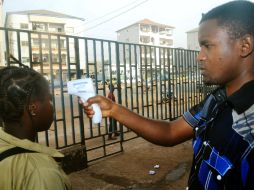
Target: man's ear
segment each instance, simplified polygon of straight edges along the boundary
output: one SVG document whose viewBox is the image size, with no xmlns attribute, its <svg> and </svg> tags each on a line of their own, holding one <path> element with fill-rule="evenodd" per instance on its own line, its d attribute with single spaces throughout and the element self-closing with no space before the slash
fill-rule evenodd
<svg viewBox="0 0 254 190">
<path fill-rule="evenodd" d="M 37 111 L 38 107 L 35 103 L 30 103 L 32 104 L 29 104 L 28 110 L 29 108 L 29 112 L 32 116 L 36 116 Z"/>
<path fill-rule="evenodd" d="M 252 53 L 253 52 L 254 44 L 254 39 L 252 35 L 248 34 L 244 35 L 241 39 L 241 43 L 240 52 L 241 57 L 246 57 Z"/>
</svg>

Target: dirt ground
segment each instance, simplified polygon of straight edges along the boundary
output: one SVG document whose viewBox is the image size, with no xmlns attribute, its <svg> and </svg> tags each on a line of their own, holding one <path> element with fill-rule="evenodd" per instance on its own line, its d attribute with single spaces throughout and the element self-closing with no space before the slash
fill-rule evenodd
<svg viewBox="0 0 254 190">
<path fill-rule="evenodd" d="M 150 143 L 141 138 L 138 138 L 124 143 L 124 152 L 92 163 L 86 169 L 69 174 L 70 179 L 74 190 L 162 190 L 166 189 L 173 190 L 184 190 L 186 187 L 192 159 L 192 154 L 191 141 L 172 147 L 161 147 Z M 149 174 L 150 170 L 156 171 L 154 175 Z M 159 165 L 159 168 L 154 168 L 155 165 Z"/>
</svg>

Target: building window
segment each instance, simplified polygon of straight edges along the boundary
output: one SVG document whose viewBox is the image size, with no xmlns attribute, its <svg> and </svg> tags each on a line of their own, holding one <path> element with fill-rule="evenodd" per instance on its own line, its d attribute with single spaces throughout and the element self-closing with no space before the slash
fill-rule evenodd
<svg viewBox="0 0 254 190">
<path fill-rule="evenodd" d="M 158 33 L 158 27 L 156 26 L 152 26 L 152 32 L 154 33 Z"/>
<path fill-rule="evenodd" d="M 42 57 L 43 62 L 48 62 L 49 58 L 49 55 L 47 54 L 43 54 Z"/>
<path fill-rule="evenodd" d="M 169 46 L 173 45 L 173 40 L 172 39 L 168 39 L 160 38 L 160 45 L 167 46 Z"/>
<path fill-rule="evenodd" d="M 28 46 L 28 41 L 21 41 L 21 45 L 24 46 Z"/>
<path fill-rule="evenodd" d="M 20 25 L 20 29 L 28 29 L 28 24 L 26 23 L 21 23 Z"/>
<path fill-rule="evenodd" d="M 150 43 L 150 37 L 148 36 L 140 36 L 140 42 L 143 43 Z"/>
<path fill-rule="evenodd" d="M 150 25 L 140 25 L 140 30 L 143 32 L 150 32 Z"/>
<path fill-rule="evenodd" d="M 165 32 L 165 28 L 160 27 L 159 30 L 160 33 Z"/>
<path fill-rule="evenodd" d="M 49 24 L 49 29 L 48 27 L 49 32 L 57 32 L 61 33 L 64 32 L 64 24 L 50 23 Z"/>
<path fill-rule="evenodd" d="M 39 62 L 39 54 L 34 53 L 32 56 L 33 63 L 34 62 Z"/>
<path fill-rule="evenodd" d="M 58 59 L 58 55 L 56 54 L 52 54 L 52 61 L 53 63 L 57 63 L 59 60 Z"/>
<path fill-rule="evenodd" d="M 22 57 L 22 63 L 29 63 L 30 61 L 29 57 Z"/>
<path fill-rule="evenodd" d="M 167 36 L 171 36 L 173 34 L 173 30 L 169 28 L 167 28 L 165 29 L 166 33 Z"/>
<path fill-rule="evenodd" d="M 160 35 L 163 35 L 170 36 L 174 33 L 173 32 L 171 28 L 161 28 L 159 29 Z"/>
<path fill-rule="evenodd" d="M 47 31 L 47 25 L 44 23 L 32 23 L 32 29 L 36 31 Z"/>
<path fill-rule="evenodd" d="M 39 39 L 35 38 L 33 38 L 32 41 L 32 46 L 38 48 L 40 44 L 39 41 Z"/>
</svg>

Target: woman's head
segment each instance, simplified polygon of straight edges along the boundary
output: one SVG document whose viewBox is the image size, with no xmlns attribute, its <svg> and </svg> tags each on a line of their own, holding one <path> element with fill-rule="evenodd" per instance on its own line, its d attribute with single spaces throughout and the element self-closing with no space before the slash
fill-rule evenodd
<svg viewBox="0 0 254 190">
<path fill-rule="evenodd" d="M 33 125 L 38 125 L 38 118 L 44 117 L 46 116 L 41 116 L 41 109 L 38 113 L 38 107 L 40 103 L 42 105 L 48 102 L 50 96 L 49 91 L 49 86 L 47 81 L 42 75 L 35 71 L 29 68 L 20 68 L 11 66 L 13 67 L 6 67 L 0 70 L 0 118 L 4 123 L 19 122 L 23 116 L 26 111 L 31 120 Z M 53 108 L 50 113 L 46 113 L 52 115 L 48 120 L 47 124 L 52 123 L 53 115 Z M 39 125 L 38 131 L 43 130 Z M 43 126 L 48 128 L 50 126 Z"/>
</svg>

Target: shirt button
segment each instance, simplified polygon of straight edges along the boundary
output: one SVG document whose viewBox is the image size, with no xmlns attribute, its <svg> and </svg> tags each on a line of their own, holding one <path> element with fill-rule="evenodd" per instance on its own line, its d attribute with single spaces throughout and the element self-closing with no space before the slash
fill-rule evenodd
<svg viewBox="0 0 254 190">
<path fill-rule="evenodd" d="M 221 175 L 217 175 L 217 180 L 221 181 L 220 180 L 222 179 Z"/>
<path fill-rule="evenodd" d="M 204 141 L 203 144 L 205 146 L 209 145 L 208 144 L 207 141 Z"/>
<path fill-rule="evenodd" d="M 196 126 L 195 131 L 198 131 L 198 127 L 197 128 Z"/>
</svg>

